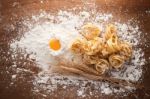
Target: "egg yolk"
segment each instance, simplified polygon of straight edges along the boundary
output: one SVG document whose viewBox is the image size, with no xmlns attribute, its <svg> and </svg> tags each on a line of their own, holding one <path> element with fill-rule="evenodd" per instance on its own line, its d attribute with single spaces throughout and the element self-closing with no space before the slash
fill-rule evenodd
<svg viewBox="0 0 150 99">
<path fill-rule="evenodd" d="M 49 47 L 53 50 L 57 51 L 58 50 L 61 48 L 61 45 L 59 40 L 55 38 L 51 38 L 53 39 L 50 39 L 49 43 Z"/>
</svg>

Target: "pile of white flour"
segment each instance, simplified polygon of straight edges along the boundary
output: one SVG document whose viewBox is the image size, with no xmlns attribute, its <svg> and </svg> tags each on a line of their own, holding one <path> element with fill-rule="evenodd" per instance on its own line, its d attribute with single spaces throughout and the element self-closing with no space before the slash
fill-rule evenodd
<svg viewBox="0 0 150 99">
<path fill-rule="evenodd" d="M 94 90 L 97 90 L 105 94 L 112 94 L 113 92 L 117 93 L 120 92 L 124 92 L 124 90 L 122 89 L 116 89 L 112 87 L 109 83 L 104 82 L 100 82 L 88 80 L 80 79 L 79 81 L 77 78 L 73 77 L 66 77 L 58 75 L 52 74 L 54 75 L 50 74 L 47 73 L 49 68 L 50 68 L 50 62 L 55 62 L 55 60 L 50 56 L 55 55 L 57 55 L 57 53 L 52 54 L 48 47 L 47 43 L 53 31 L 54 32 L 61 32 L 62 36 L 59 36 L 64 44 L 65 46 L 66 44 L 70 42 L 66 42 L 65 39 L 70 40 L 72 40 L 67 38 L 72 38 L 76 37 L 76 33 L 78 33 L 78 28 L 85 23 L 88 19 L 90 15 L 89 13 L 85 11 L 79 12 L 79 14 L 75 14 L 71 12 L 65 11 L 59 11 L 57 15 L 52 15 L 48 13 L 44 12 L 38 15 L 32 16 L 32 20 L 33 20 L 38 23 L 33 25 L 28 21 L 24 20 L 24 25 L 28 26 L 30 28 L 29 29 L 19 41 L 15 40 L 11 45 L 11 48 L 15 50 L 19 47 L 21 49 L 26 50 L 27 54 L 30 54 L 30 58 L 35 59 L 35 61 L 38 67 L 42 68 L 42 72 L 39 73 L 38 76 L 35 76 L 34 85 L 33 91 L 36 93 L 39 93 L 44 91 L 43 95 L 47 95 L 52 93 L 53 91 L 57 90 L 58 86 L 59 85 L 63 86 L 64 89 L 67 89 L 67 86 L 73 86 L 77 87 L 77 92 L 76 92 L 78 96 L 85 97 L 87 93 L 85 93 L 88 88 L 85 85 L 90 82 L 93 86 Z M 129 20 L 129 21 L 125 23 L 117 22 L 113 22 L 117 27 L 119 32 L 118 33 L 119 36 L 123 39 L 133 44 L 134 48 L 132 60 L 128 63 L 124 64 L 125 69 L 118 71 L 113 71 L 111 72 L 113 77 L 120 79 L 131 80 L 136 82 L 137 81 L 141 78 L 142 74 L 142 67 L 145 63 L 144 54 L 141 48 L 137 47 L 140 42 L 140 39 L 141 33 L 139 29 L 138 25 L 131 25 L 132 20 Z M 92 23 L 96 24 L 104 31 L 105 27 L 106 27 L 105 23 L 112 19 L 114 19 L 113 18 L 112 14 L 105 14 L 97 13 L 97 16 L 94 22 Z M 69 34 L 66 38 L 63 33 L 69 32 L 74 34 L 73 36 L 69 36 Z M 45 22 L 39 22 L 42 18 L 46 18 L 49 20 Z M 94 94 L 93 90 L 92 92 L 91 90 L 90 95 Z M 63 49 L 60 53 L 64 53 Z M 14 78 L 16 76 L 13 76 L 13 80 Z"/>
</svg>

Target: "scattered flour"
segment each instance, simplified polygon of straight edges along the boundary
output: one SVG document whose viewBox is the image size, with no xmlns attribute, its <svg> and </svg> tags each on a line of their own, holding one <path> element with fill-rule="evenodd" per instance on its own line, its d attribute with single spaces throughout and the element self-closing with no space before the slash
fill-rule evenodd
<svg viewBox="0 0 150 99">
<path fill-rule="evenodd" d="M 149 14 L 150 14 L 150 10 L 147 10 L 146 13 Z"/>
<path fill-rule="evenodd" d="M 99 90 L 101 93 L 106 94 L 116 93 L 120 92 L 124 92 L 124 90 L 120 88 L 121 89 L 112 88 L 110 84 L 106 82 L 100 82 L 88 80 L 86 80 L 74 77 L 67 77 L 59 75 L 47 73 L 51 62 L 55 63 L 56 61 L 53 57 L 58 56 L 66 52 L 69 41 L 70 43 L 75 37 L 79 36 L 78 32 L 78 28 L 86 22 L 90 16 L 89 12 L 83 11 L 84 12 L 79 12 L 79 14 L 75 14 L 71 12 L 63 11 L 59 11 L 57 15 L 52 15 L 45 12 L 42 12 L 40 15 L 32 16 L 32 20 L 36 21 L 38 24 L 33 25 L 28 21 L 24 21 L 24 25 L 28 26 L 29 27 L 29 31 L 25 33 L 23 37 L 18 41 L 17 40 L 11 44 L 11 48 L 15 50 L 19 47 L 20 48 L 25 50 L 29 54 L 31 59 L 35 59 L 37 66 L 38 66 L 43 69 L 35 78 L 34 83 L 33 81 L 34 87 L 33 91 L 37 93 L 41 91 L 46 91 L 44 95 L 47 95 L 56 90 L 57 90 L 58 85 L 62 85 L 65 90 L 67 86 L 72 85 L 78 87 L 77 91 L 77 95 L 80 96 L 85 97 L 86 93 L 85 93 L 88 88 L 85 85 L 90 82 L 94 87 L 94 90 Z M 142 67 L 145 63 L 144 54 L 141 49 L 141 48 L 137 47 L 140 42 L 140 37 L 141 33 L 139 29 L 138 25 L 133 26 L 131 23 L 132 20 L 127 21 L 129 22 L 123 23 L 117 22 L 113 23 L 117 26 L 119 32 L 118 33 L 121 38 L 128 41 L 133 44 L 134 47 L 133 56 L 130 62 L 125 63 L 124 66 L 123 70 L 119 71 L 113 71 L 111 72 L 112 76 L 116 78 L 128 80 L 137 81 L 141 78 L 142 74 Z M 55 52 L 51 51 L 48 47 L 48 42 L 51 37 L 58 37 L 62 42 L 63 47 L 62 48 L 60 52 Z M 112 14 L 104 14 L 98 13 L 96 18 L 94 22 L 92 22 L 96 24 L 104 31 L 105 26 L 105 22 L 110 20 L 113 18 Z M 44 22 L 39 24 L 38 21 L 42 18 L 46 18 L 50 21 Z M 15 75 L 13 75 L 12 78 L 15 78 Z M 93 94 L 91 90 L 90 94 Z"/>
<path fill-rule="evenodd" d="M 19 2 L 15 2 L 11 5 L 14 7 L 18 6 L 19 4 L 20 6 Z"/>
<path fill-rule="evenodd" d="M 17 75 L 12 75 L 12 79 L 15 79 Z"/>
</svg>

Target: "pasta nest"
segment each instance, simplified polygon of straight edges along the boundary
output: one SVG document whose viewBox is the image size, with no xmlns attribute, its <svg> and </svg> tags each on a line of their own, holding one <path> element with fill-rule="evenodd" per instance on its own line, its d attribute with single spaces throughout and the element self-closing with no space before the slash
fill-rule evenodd
<svg viewBox="0 0 150 99">
<path fill-rule="evenodd" d="M 106 28 L 105 34 L 103 36 L 99 35 L 101 34 L 101 30 L 96 26 L 91 23 L 89 23 L 81 27 L 80 33 L 81 33 L 83 37 L 82 38 L 78 38 L 74 41 L 72 43 L 70 48 L 74 53 L 79 54 L 83 57 L 83 63 L 87 65 L 89 67 L 93 68 L 98 72 L 101 74 L 103 74 L 112 68 L 117 69 L 121 68 L 122 67 L 124 62 L 129 59 L 132 55 L 132 46 L 127 42 L 120 39 L 119 38 L 117 34 L 117 30 L 115 26 L 111 24 L 109 24 Z"/>
</svg>

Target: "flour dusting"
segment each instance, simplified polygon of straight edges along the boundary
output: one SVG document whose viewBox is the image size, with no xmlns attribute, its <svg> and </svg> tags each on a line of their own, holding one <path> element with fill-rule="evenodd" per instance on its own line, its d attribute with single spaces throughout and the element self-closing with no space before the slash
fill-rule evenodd
<svg viewBox="0 0 150 99">
<path fill-rule="evenodd" d="M 75 38 L 79 36 L 78 29 L 79 28 L 85 23 L 86 23 L 86 20 L 89 20 L 90 15 L 88 12 L 84 11 L 80 12 L 77 14 L 71 13 L 73 12 L 63 11 L 59 11 L 56 16 L 45 12 L 43 12 L 38 15 L 32 16 L 32 20 L 36 21 L 37 23 L 38 24 L 33 24 L 28 21 L 24 21 L 24 25 L 28 26 L 29 27 L 29 31 L 25 32 L 23 37 L 19 40 L 14 41 L 11 45 L 11 48 L 15 50 L 18 48 L 25 50 L 27 54 L 30 54 L 30 58 L 35 60 L 37 66 L 43 70 L 36 75 L 35 79 L 33 82 L 34 86 L 33 91 L 36 93 L 44 92 L 43 94 L 45 97 L 53 92 L 58 89 L 58 85 L 63 86 L 62 88 L 69 91 L 68 86 L 73 86 L 77 87 L 77 96 L 84 97 L 87 95 L 86 91 L 89 90 L 88 86 L 87 86 L 90 82 L 90 86 L 93 86 L 93 90 L 96 90 L 104 94 L 120 93 L 125 92 L 125 90 L 121 88 L 118 89 L 114 87 L 110 84 L 106 82 L 96 81 L 86 80 L 83 78 L 78 78 L 69 76 L 69 77 L 56 74 L 49 74 L 50 64 L 53 63 L 53 64 L 58 62 L 55 60 L 55 56 L 58 56 L 63 54 L 67 52 L 68 44 L 70 42 Z M 139 81 L 142 76 L 142 67 L 145 63 L 144 54 L 141 48 L 138 47 L 138 46 L 140 42 L 141 32 L 139 29 L 138 25 L 133 26 L 132 23 L 131 25 L 132 20 L 129 20 L 129 21 L 125 23 L 117 22 L 112 22 L 117 26 L 118 30 L 118 33 L 119 37 L 133 44 L 133 55 L 132 59 L 124 64 L 124 68 L 122 70 L 118 71 L 111 71 L 111 73 L 112 77 L 120 79 L 129 80 L 130 80 L 134 82 Z M 114 18 L 112 14 L 105 14 L 97 13 L 94 23 L 104 31 L 105 27 L 106 27 L 105 22 L 110 20 Z M 56 37 L 60 39 L 62 43 L 62 47 L 60 51 L 58 52 L 54 52 L 50 50 L 48 46 L 48 42 L 51 37 Z M 42 18 L 46 18 L 49 20 L 48 21 L 40 23 L 38 23 Z M 94 91 L 90 90 L 89 95 L 95 94 L 94 93 Z M 66 54 L 66 57 L 73 57 L 69 54 Z M 11 79 L 15 79 L 16 75 L 13 75 Z M 129 88 L 130 91 L 133 88 Z"/>
</svg>

